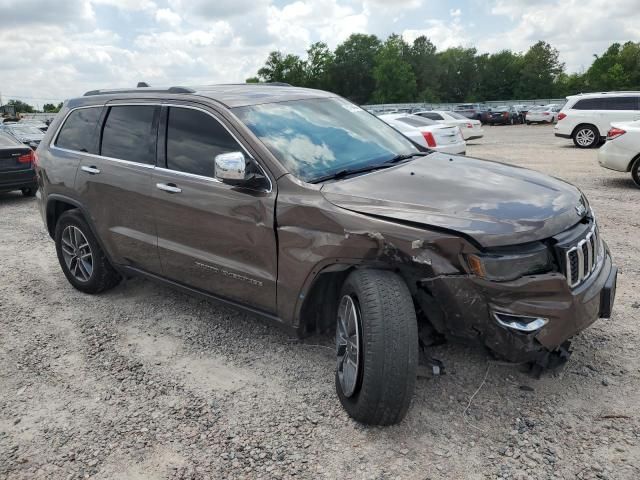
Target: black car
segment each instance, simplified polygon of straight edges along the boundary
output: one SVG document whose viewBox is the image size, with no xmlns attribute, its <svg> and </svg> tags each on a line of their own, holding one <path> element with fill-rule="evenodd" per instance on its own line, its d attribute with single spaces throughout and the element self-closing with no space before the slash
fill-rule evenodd
<svg viewBox="0 0 640 480">
<path fill-rule="evenodd" d="M 0 132 L 0 192 L 4 192 L 16 190 L 21 190 L 24 196 L 34 196 L 37 190 L 37 185 L 34 168 L 35 158 L 35 153 L 31 148 L 18 141 L 10 135 Z"/>
<path fill-rule="evenodd" d="M 493 125 L 499 124 L 502 125 L 510 125 L 523 123 L 523 116 L 515 107 L 505 106 L 492 107 L 489 112 L 487 118 L 486 123 Z"/>
</svg>

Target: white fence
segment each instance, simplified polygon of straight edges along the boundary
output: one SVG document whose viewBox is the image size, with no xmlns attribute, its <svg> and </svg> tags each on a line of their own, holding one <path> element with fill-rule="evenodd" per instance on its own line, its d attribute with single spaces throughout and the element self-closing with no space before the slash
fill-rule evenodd
<svg viewBox="0 0 640 480">
<path fill-rule="evenodd" d="M 495 107 L 505 105 L 509 106 L 514 105 L 532 105 L 530 106 L 556 104 L 563 105 L 567 102 L 565 98 L 557 99 L 548 98 L 546 99 L 520 100 L 506 100 L 479 102 L 436 103 L 423 102 L 411 103 L 389 104 L 365 105 L 362 107 L 368 110 L 379 112 L 394 111 L 398 110 L 403 111 L 416 109 L 435 110 L 453 110 L 455 106 L 462 105 L 478 104 L 490 107 Z"/>
</svg>

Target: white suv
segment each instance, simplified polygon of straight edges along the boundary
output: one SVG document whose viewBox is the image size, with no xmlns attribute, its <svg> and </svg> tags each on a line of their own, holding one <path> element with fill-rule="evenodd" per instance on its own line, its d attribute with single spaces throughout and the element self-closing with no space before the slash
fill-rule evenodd
<svg viewBox="0 0 640 480">
<path fill-rule="evenodd" d="M 567 102 L 558 115 L 554 131 L 556 136 L 564 138 L 571 138 L 576 146 L 580 148 L 591 148 L 599 145 L 604 141 L 612 122 L 620 122 L 640 120 L 640 92 L 603 92 L 597 93 L 581 94 L 567 97 Z"/>
</svg>

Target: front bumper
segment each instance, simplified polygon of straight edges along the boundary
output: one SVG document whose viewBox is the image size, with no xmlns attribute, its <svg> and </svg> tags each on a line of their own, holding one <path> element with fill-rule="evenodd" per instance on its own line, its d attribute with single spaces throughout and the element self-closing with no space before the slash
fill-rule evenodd
<svg viewBox="0 0 640 480">
<path fill-rule="evenodd" d="M 583 284 L 573 290 L 569 287 L 565 276 L 559 273 L 551 273 L 524 277 L 510 282 L 492 282 L 469 276 L 441 277 L 422 281 L 421 285 L 427 294 L 418 297 L 421 305 L 438 331 L 446 336 L 480 342 L 499 356 L 513 362 L 536 361 L 543 355 L 560 349 L 564 342 L 589 326 L 599 318 L 606 318 L 610 316 L 615 296 L 617 270 L 607 249 L 599 271 Z M 549 321 L 540 329 L 530 333 L 516 331 L 499 324 L 494 315 L 496 312 L 514 315 L 544 318 Z M 442 310 L 439 315 L 428 315 L 433 308 L 427 297 L 437 298 Z"/>
</svg>

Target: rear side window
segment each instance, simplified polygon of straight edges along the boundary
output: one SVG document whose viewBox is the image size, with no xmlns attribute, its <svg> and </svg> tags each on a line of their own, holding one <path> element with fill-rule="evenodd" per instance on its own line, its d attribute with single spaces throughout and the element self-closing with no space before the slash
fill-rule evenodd
<svg viewBox="0 0 640 480">
<path fill-rule="evenodd" d="M 92 107 L 90 108 L 82 108 L 72 111 L 67 118 L 58 135 L 55 145 L 58 147 L 81 152 L 92 152 L 95 144 L 95 136 L 96 126 L 103 107 Z"/>
<path fill-rule="evenodd" d="M 156 118 L 157 106 L 136 105 L 134 106 L 114 106 L 110 108 L 102 133 L 101 155 L 108 157 L 146 164 L 155 164 L 156 132 Z"/>
<path fill-rule="evenodd" d="M 169 109 L 166 146 L 167 168 L 178 171 L 208 177 L 214 177 L 214 159 L 218 154 L 243 150 L 231 135 L 218 121 L 208 114 L 198 110 L 183 108 L 173 107 Z"/>
<path fill-rule="evenodd" d="M 604 103 L 604 110 L 638 110 L 638 97 L 611 97 L 603 99 Z"/>
<path fill-rule="evenodd" d="M 588 99 L 583 99 L 578 101 L 573 107 L 573 109 L 582 110 L 604 110 L 604 104 L 603 99 L 599 98 L 590 98 Z"/>
</svg>

